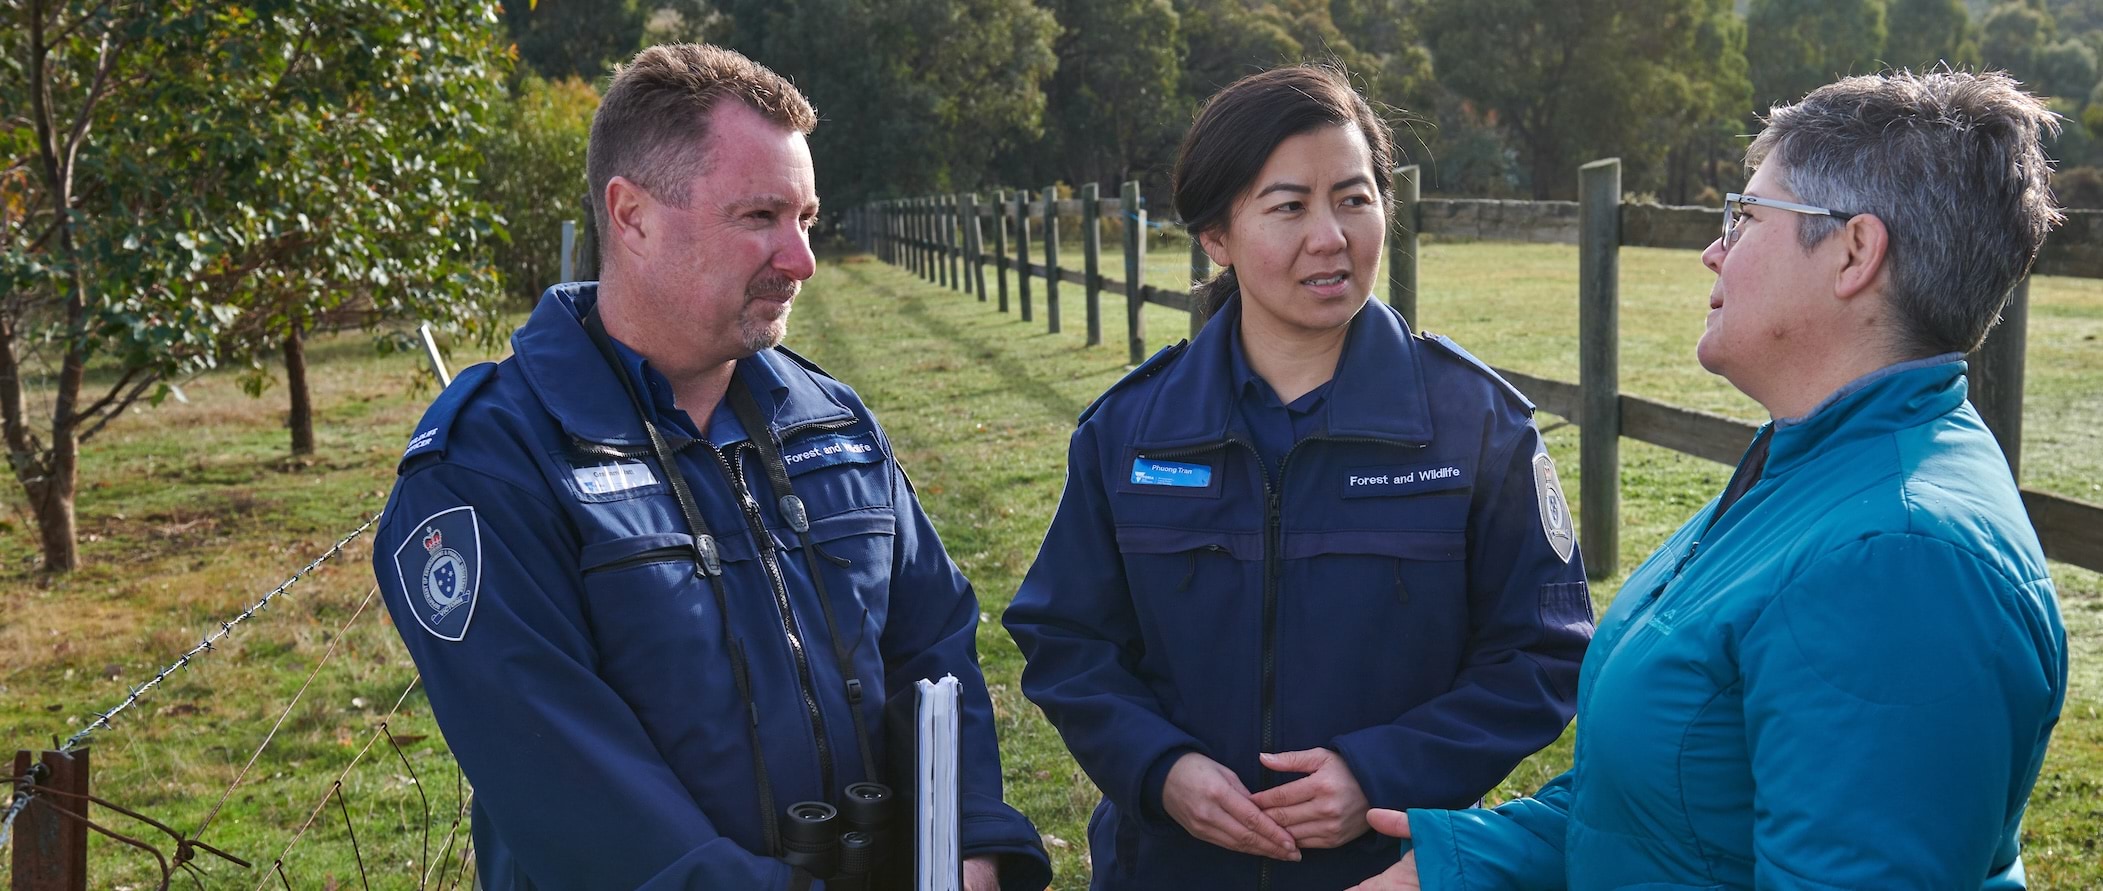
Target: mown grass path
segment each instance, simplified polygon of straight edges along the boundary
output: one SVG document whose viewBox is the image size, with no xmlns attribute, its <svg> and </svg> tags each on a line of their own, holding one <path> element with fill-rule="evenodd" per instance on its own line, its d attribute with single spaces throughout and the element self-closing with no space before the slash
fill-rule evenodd
<svg viewBox="0 0 2103 891">
<path fill-rule="evenodd" d="M 34 574 L 34 533 L 18 508 L 0 518 L 0 742 L 35 748 L 99 710 L 381 507 L 401 445 L 432 392 L 418 386 L 418 357 L 376 355 L 365 338 L 348 334 L 314 346 L 322 451 L 314 462 L 284 462 L 281 393 L 248 400 L 228 374 L 186 384 L 189 400 L 139 412 L 90 445 L 80 509 L 90 568 L 63 580 Z M 1085 820 L 1096 793 L 1017 685 L 1020 657 L 996 621 L 1032 558 L 1060 491 L 1067 437 L 1080 408 L 1125 372 L 1121 300 L 1105 304 L 1105 346 L 1083 347 L 1080 288 L 1064 287 L 1066 334 L 1046 335 L 1042 327 L 860 256 L 828 258 L 796 306 L 789 343 L 857 388 L 887 426 L 951 553 L 976 584 L 986 618 L 978 641 L 999 710 L 1009 795 L 1049 837 L 1063 890 L 1086 888 Z M 371 586 L 370 540 L 362 540 L 195 668 L 179 674 L 96 744 L 97 789 L 186 831 L 198 824 L 332 643 L 337 650 L 204 840 L 269 865 L 414 676 L 383 611 L 342 629 Z M 1424 316 L 1489 360 L 1552 376 L 1574 376 L 1574 304 L 1558 246 L 1435 245 L 1426 251 Z M 2103 577 L 2055 564 L 2075 651 L 2073 696 L 2027 820 L 2030 874 L 2035 888 L 2103 887 Z M 412 887 L 443 844 L 456 798 L 455 772 L 419 691 L 389 720 L 409 767 L 382 741 L 346 779 L 346 798 L 373 887 Z M 2082 338 L 2103 322 L 2103 284 L 2049 282 L 2032 314 L 2033 374 L 2031 442 L 2050 441 L 2034 460 L 2075 496 L 2103 460 L 2086 439 L 2102 417 L 2103 358 Z M 1624 261 L 1625 380 L 1642 395 L 1748 416 L 1719 383 L 1690 368 L 1691 335 L 1675 307 L 1700 301 L 1708 282 L 1689 252 L 1631 251 Z M 1623 566 L 1632 566 L 1723 484 L 1728 468 L 1625 440 Z M 286 864 L 295 886 L 357 881 L 344 824 L 332 801 Z M 97 838 L 93 887 L 152 887 L 150 861 Z M 1568 765 L 1566 740 L 1524 764 L 1492 797 L 1522 795 Z M 1571 492 L 1581 498 L 1574 426 L 1547 437 Z M 206 887 L 253 888 L 262 875 L 208 862 Z M 1148 310 L 1156 346 L 1188 330 L 1182 314 Z M 1602 607 L 1619 586 L 1616 578 L 1594 587 Z M 1150 258 L 1165 283 L 1175 269 L 1159 254 Z"/>
</svg>

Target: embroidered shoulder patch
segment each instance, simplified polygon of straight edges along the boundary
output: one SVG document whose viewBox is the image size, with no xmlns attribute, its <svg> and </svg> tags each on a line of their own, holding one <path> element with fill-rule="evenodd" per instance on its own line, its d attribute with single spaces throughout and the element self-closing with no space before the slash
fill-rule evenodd
<svg viewBox="0 0 2103 891">
<path fill-rule="evenodd" d="M 402 462 L 419 455 L 444 452 L 449 431 L 455 418 L 478 389 L 492 377 L 497 366 L 492 363 L 481 363 L 463 370 L 426 410 L 401 457 Z"/>
<path fill-rule="evenodd" d="M 1573 522 L 1551 457 L 1544 451 L 1534 456 L 1533 463 L 1537 499 L 1543 532 L 1550 545 L 1563 562 L 1568 563 L 1572 558 L 1576 545 Z"/>
<path fill-rule="evenodd" d="M 460 506 L 434 514 L 413 527 L 393 555 L 406 604 L 429 633 L 444 640 L 462 641 L 471 620 L 480 579 L 479 527 L 473 506 Z"/>
</svg>

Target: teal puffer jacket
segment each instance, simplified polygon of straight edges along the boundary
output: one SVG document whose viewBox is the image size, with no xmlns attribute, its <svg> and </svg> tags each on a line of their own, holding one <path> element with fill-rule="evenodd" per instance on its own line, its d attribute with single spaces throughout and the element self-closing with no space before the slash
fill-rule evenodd
<svg viewBox="0 0 2103 891">
<path fill-rule="evenodd" d="M 1797 422 L 1772 424 L 1764 476 L 1719 518 L 1709 503 L 1629 578 L 1601 624 L 1581 671 L 1575 767 L 1536 794 L 1490 810 L 1409 812 L 1421 877 L 1426 889 L 1999 889 L 2024 887 L 2018 826 L 2062 706 L 2067 674 L 2066 637 L 2040 547 L 1997 443 L 1965 399 L 1964 363 L 1953 360 L 1895 367 Z"/>
</svg>

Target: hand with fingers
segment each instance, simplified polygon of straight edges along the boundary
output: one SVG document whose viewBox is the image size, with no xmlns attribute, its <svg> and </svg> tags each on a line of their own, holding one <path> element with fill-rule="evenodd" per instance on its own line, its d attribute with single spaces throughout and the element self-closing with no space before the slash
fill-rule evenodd
<svg viewBox="0 0 2103 891">
<path fill-rule="evenodd" d="M 1346 891 L 1421 891 L 1413 849 L 1404 853 L 1398 864 Z M 1366 815 L 1370 827 L 1384 835 L 1400 839 L 1411 839 L 1407 814 L 1401 811 L 1382 809 L 1372 809 Z"/>
<path fill-rule="evenodd" d="M 1274 822 L 1252 800 L 1247 788 L 1231 770 L 1200 753 L 1190 752 L 1181 756 L 1170 769 L 1162 790 L 1162 806 L 1175 821 L 1196 838 L 1230 850 L 1289 861 L 1302 859 L 1291 834 Z"/>
<path fill-rule="evenodd" d="M 1261 755 L 1263 765 L 1271 770 L 1307 775 L 1256 794 L 1250 799 L 1275 823 L 1290 833 L 1300 848 L 1336 848 L 1357 838 L 1368 830 L 1365 814 L 1371 805 L 1344 758 L 1330 748 L 1315 749 Z"/>
</svg>

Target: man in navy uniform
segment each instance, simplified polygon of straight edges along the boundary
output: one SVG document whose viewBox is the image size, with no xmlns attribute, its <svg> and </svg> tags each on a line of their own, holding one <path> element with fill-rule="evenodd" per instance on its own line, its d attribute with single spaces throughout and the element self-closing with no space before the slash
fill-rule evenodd
<svg viewBox="0 0 2103 891">
<path fill-rule="evenodd" d="M 600 239 L 601 281 L 552 288 L 513 339 L 513 358 L 465 370 L 424 415 L 403 458 L 373 560 L 379 580 L 455 757 L 475 787 L 474 839 L 486 888 L 877 888 L 911 859 L 902 854 L 850 881 L 851 864 L 913 836 L 894 795 L 890 822 L 845 836 L 882 788 L 909 789 L 914 681 L 953 675 L 962 680 L 961 869 L 967 890 L 1043 889 L 1051 873 L 1037 832 L 1003 800 L 991 705 L 975 656 L 978 603 L 921 509 L 884 433 L 852 390 L 778 345 L 800 283 L 816 271 L 807 235 L 819 209 L 806 135 L 817 125 L 813 109 L 787 80 L 731 51 L 687 44 L 649 48 L 617 72 L 593 123 L 587 163 Z M 809 838 L 848 838 L 843 855 L 813 857 Z M 813 836 L 815 815 L 840 811 Z"/>
</svg>

